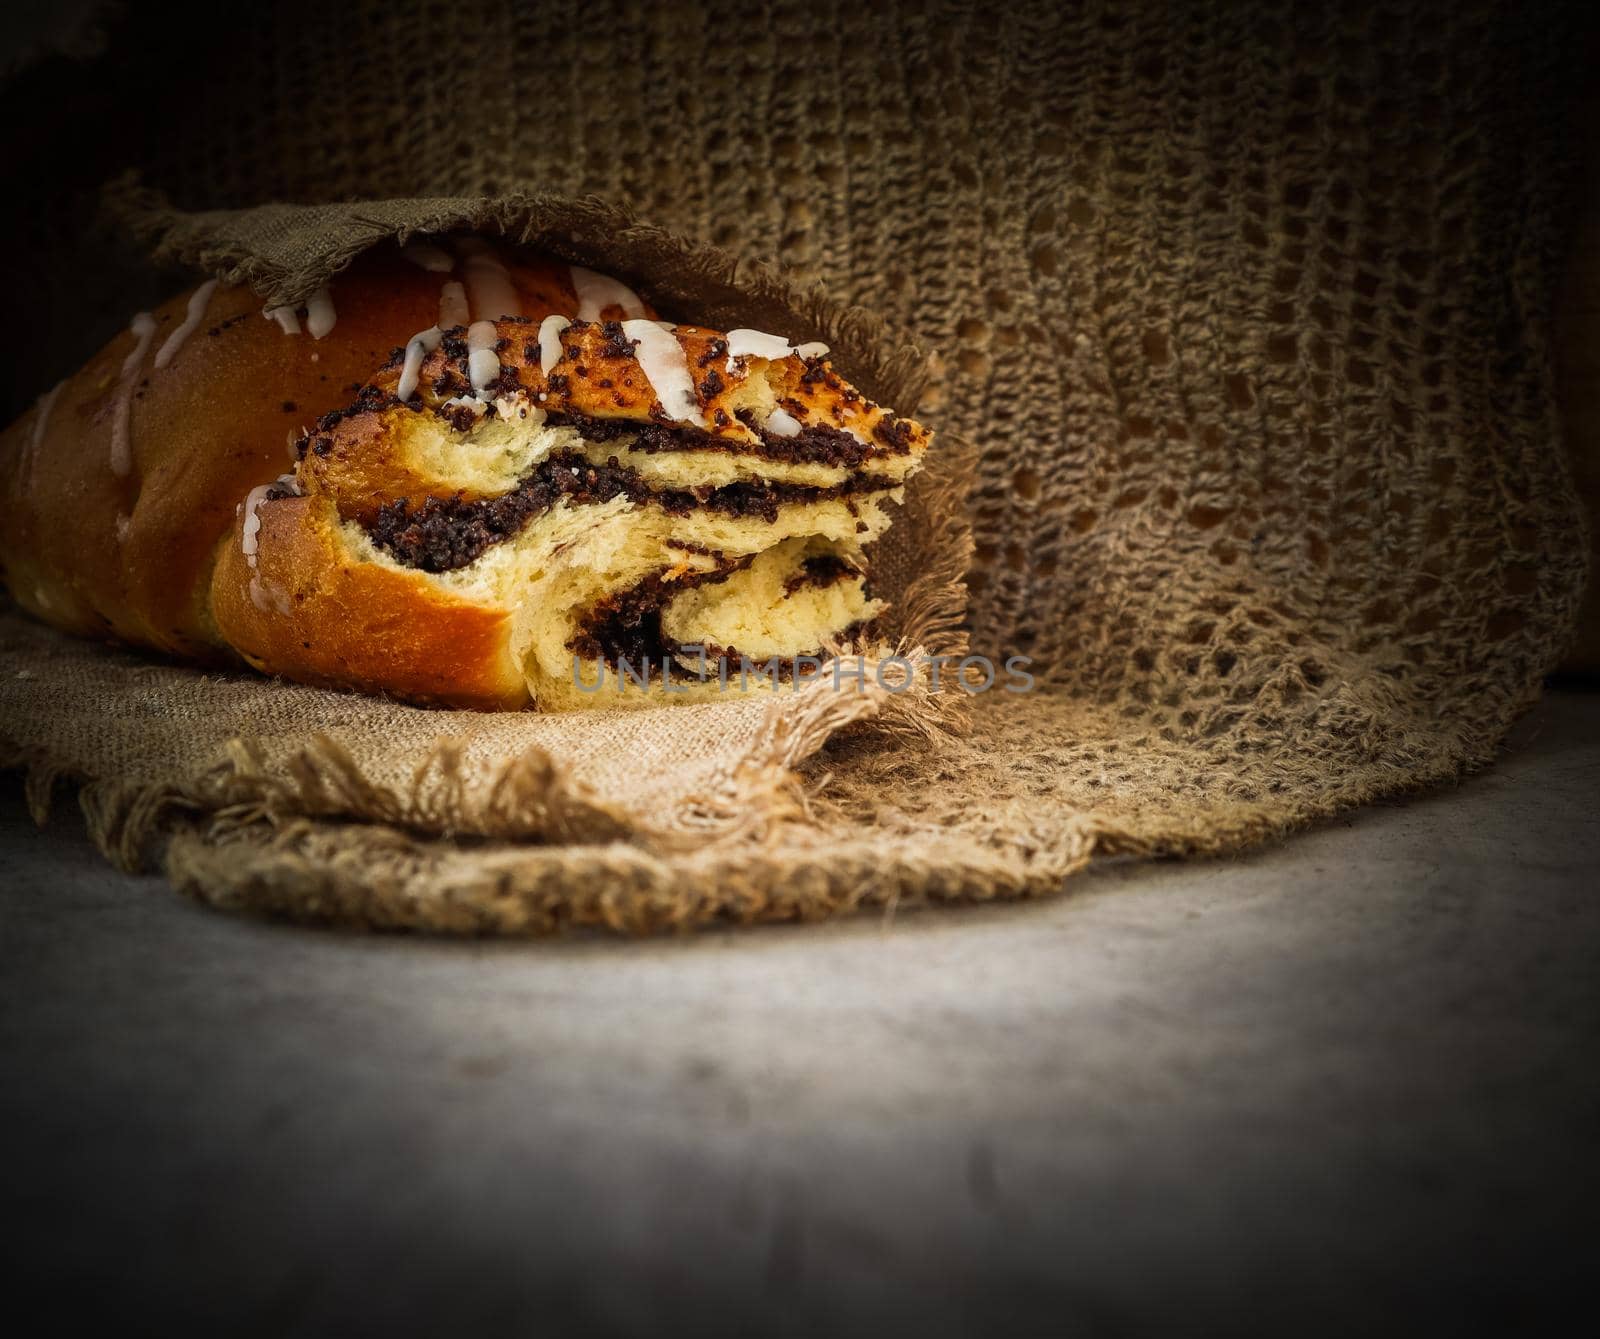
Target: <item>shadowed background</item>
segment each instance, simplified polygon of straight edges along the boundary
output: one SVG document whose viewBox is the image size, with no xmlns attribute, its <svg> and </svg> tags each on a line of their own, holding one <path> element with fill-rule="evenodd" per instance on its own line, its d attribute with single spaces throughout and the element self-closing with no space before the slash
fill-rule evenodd
<svg viewBox="0 0 1600 1339">
<path fill-rule="evenodd" d="M 644 1332 L 729 1317 L 801 1334 L 855 1315 L 881 1330 L 910 1309 L 930 1334 L 1041 1316 L 1070 1332 L 1410 1329 L 1534 1328 L 1574 1301 L 1595 1234 L 1594 721 L 1559 701 L 1531 720 L 1531 753 L 1444 799 L 1363 814 L 1248 862 L 1095 872 L 1080 899 L 877 925 L 546 949 L 327 937 L 208 915 L 104 869 L 59 827 L 38 838 L 8 805 L 5 1044 L 10 1216 L 26 1233 L 11 1266 L 62 1308 L 100 1293 L 145 1315 L 213 1322 L 243 1305 L 264 1331 L 444 1322 Z M 13 358 L 13 412 L 178 279 L 145 275 L 116 227 L 85 231 L 103 181 L 131 164 L 182 207 L 543 187 L 604 193 L 686 233 L 783 264 L 895 319 L 941 350 L 943 382 L 923 413 L 979 443 L 974 640 L 1031 650 L 1186 802 L 1281 804 L 1286 723 L 1298 729 L 1286 781 L 1335 806 L 1483 762 L 1556 660 L 1574 619 L 1585 561 L 1556 431 L 1548 325 L 1574 220 L 1573 99 L 1585 55 L 1578 5 L 1106 6 L 776 5 L 758 21 L 729 7 L 239 7 L 194 17 L 163 9 L 107 10 L 105 55 L 46 56 L 7 81 L 10 171 L 31 202 L 4 217 L 6 279 L 33 332 Z M 955 830 L 1024 803 L 1073 813 L 1151 777 L 1065 712 L 1042 727 L 988 729 L 931 785 L 892 759 L 825 758 L 936 808 L 963 777 Z"/>
</svg>

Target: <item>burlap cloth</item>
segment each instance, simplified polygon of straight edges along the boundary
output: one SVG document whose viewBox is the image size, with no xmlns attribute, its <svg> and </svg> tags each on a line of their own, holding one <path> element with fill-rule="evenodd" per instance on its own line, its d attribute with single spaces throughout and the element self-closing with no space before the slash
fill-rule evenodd
<svg viewBox="0 0 1600 1339">
<path fill-rule="evenodd" d="M 1224 853 L 1358 803 L 1435 783 L 1487 762 L 1568 638 L 1586 572 L 1584 542 L 1553 413 L 1545 331 L 1564 218 L 1563 101 L 1581 67 L 1574 11 L 1480 4 L 1389 6 L 788 4 L 504 9 L 390 5 L 253 7 L 197 35 L 174 26 L 132 75 L 82 76 L 108 114 L 89 164 L 10 230 L 16 290 L 43 310 L 66 284 L 37 258 L 86 241 L 65 224 L 91 177 L 137 165 L 144 186 L 118 189 L 113 237 L 84 268 L 99 279 L 128 237 L 289 300 L 373 239 L 467 219 L 630 273 L 678 317 L 735 317 L 836 343 L 843 368 L 906 412 L 919 391 L 919 341 L 937 354 L 918 412 L 945 441 L 887 560 L 904 597 L 895 634 L 930 648 L 1033 656 L 1039 692 L 795 697 L 582 721 L 429 712 L 238 676 L 208 676 L 59 637 L 8 616 L 0 626 L 0 700 L 8 762 L 30 766 L 29 797 L 42 810 L 58 777 L 76 779 L 96 840 L 123 863 L 156 862 L 185 890 L 220 904 L 385 926 L 519 932 L 584 922 L 631 928 L 836 913 L 856 906 L 1048 893 L 1094 855 Z M 102 281 L 71 333 L 18 365 L 31 395 L 119 321 Z M 964 566 L 961 441 L 977 447 L 967 630 L 954 626 Z"/>
</svg>

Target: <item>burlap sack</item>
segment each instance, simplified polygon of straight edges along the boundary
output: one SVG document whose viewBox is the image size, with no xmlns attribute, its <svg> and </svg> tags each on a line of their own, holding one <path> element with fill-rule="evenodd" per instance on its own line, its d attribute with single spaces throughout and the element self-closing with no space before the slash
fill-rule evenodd
<svg viewBox="0 0 1600 1339">
<path fill-rule="evenodd" d="M 691 740 L 686 770 L 627 777 L 615 742 L 553 754 L 528 717 L 459 720 L 243 679 L 208 680 L 6 624 L 1 703 L 11 760 L 32 764 L 36 800 L 62 771 L 80 778 L 98 841 L 127 859 L 141 849 L 187 890 L 220 903 L 379 925 L 519 932 L 587 922 L 634 928 L 1049 892 L 1093 855 L 1225 852 L 1365 800 L 1430 784 L 1485 762 L 1562 648 L 1585 576 L 1581 526 L 1556 436 L 1545 335 L 1564 181 L 1559 128 L 1580 44 L 1560 7 L 1533 23 L 1519 7 L 1113 6 L 723 6 L 597 6 L 528 24 L 491 6 L 436 23 L 391 3 L 347 19 L 293 6 L 239 16 L 240 68 L 131 115 L 144 181 L 167 191 L 176 209 L 124 192 L 121 217 L 160 236 L 165 252 L 293 298 L 366 239 L 467 214 L 636 275 L 703 313 L 772 310 L 766 325 L 851 342 L 854 373 L 915 393 L 896 327 L 941 352 L 919 416 L 980 452 L 973 492 L 972 650 L 1033 656 L 1041 691 L 964 699 L 971 732 L 940 728 L 948 695 L 817 705 L 641 725 Z M 938 508 L 923 601 L 902 626 L 923 639 L 948 637 L 960 527 Z M 547 225 L 544 211 L 592 191 L 626 211 L 607 236 Z M 888 321 L 849 317 L 804 287 L 815 280 Z M 707 244 L 777 260 L 780 269 L 734 268 Z M 379 200 L 305 215 L 261 204 Z M 436 754 L 435 735 L 472 733 Z"/>
</svg>

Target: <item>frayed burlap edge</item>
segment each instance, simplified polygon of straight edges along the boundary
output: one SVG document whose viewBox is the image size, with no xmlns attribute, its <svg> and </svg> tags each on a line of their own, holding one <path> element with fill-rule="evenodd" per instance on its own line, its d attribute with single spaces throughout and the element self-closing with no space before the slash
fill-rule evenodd
<svg viewBox="0 0 1600 1339">
<path fill-rule="evenodd" d="M 1354 771 L 1316 801 L 1231 801 L 1119 818 L 1086 812 L 1046 823 L 1022 813 L 992 813 L 989 837 L 937 828 L 899 815 L 889 799 L 855 822 L 830 811 L 825 791 L 811 803 L 817 824 L 778 831 L 766 842 L 740 849 L 712 848 L 665 857 L 622 841 L 553 849 L 492 845 L 467 849 L 375 825 L 359 830 L 306 818 L 279 827 L 237 822 L 228 814 L 176 830 L 165 854 L 165 873 L 179 891 L 211 905 L 305 923 L 471 935 L 536 936 L 584 928 L 629 933 L 684 931 L 707 925 L 821 921 L 875 909 L 885 915 L 946 904 L 991 905 L 1052 895 L 1093 863 L 1112 858 L 1231 858 L 1377 800 L 1424 793 L 1491 764 L 1497 745 L 1434 751 L 1430 759 Z"/>
<path fill-rule="evenodd" d="M 568 860 L 577 852 L 622 851 L 666 870 L 690 861 L 718 860 L 724 886 L 752 904 L 761 878 L 781 877 L 754 861 L 755 853 L 809 838 L 827 795 L 795 769 L 840 731 L 872 732 L 884 748 L 914 740 L 919 748 L 963 726 L 967 705 L 961 693 L 933 693 L 923 670 L 904 691 L 890 691 L 872 673 L 884 654 L 918 657 L 964 653 L 965 574 L 973 549 L 964 503 L 976 465 L 976 451 L 943 439 L 904 505 L 920 542 L 894 608 L 893 641 L 858 661 L 866 673 L 843 693 L 825 680 L 770 705 L 753 743 L 717 784 L 647 818 L 596 796 L 544 751 L 529 750 L 486 777 L 464 769 L 461 741 L 442 738 L 403 786 L 379 783 L 333 738 L 319 734 L 285 760 L 270 765 L 252 742 L 235 738 L 204 773 L 146 784 L 87 773 L 17 739 L 0 740 L 0 765 L 24 769 L 28 809 L 43 823 L 58 783 L 75 782 L 90 840 L 122 870 L 163 868 L 180 887 L 208 901 L 318 917 L 327 881 L 363 878 L 410 909 L 403 923 L 415 929 L 460 929 L 452 895 L 440 893 L 426 853 L 447 847 L 463 858 L 497 845 L 569 871 L 546 889 L 544 921 L 646 927 L 659 919 L 644 902 L 628 911 L 625 890 L 612 885 L 605 916 L 586 910 L 598 887 Z M 927 382 L 927 354 L 869 313 L 834 303 L 819 285 L 793 286 L 775 270 L 675 236 L 603 201 L 528 194 L 491 200 L 383 201 L 331 206 L 268 206 L 236 213 L 182 214 L 129 176 L 107 190 L 111 216 L 151 245 L 156 258 L 254 285 L 267 303 L 294 303 L 375 243 L 464 229 L 486 230 L 631 279 L 657 304 L 707 324 L 760 323 L 831 343 L 839 366 L 868 394 L 909 410 Z M 232 862 L 264 838 L 269 846 L 249 860 L 251 887 L 273 890 L 263 901 L 240 891 Z M 294 849 L 302 834 L 315 831 L 321 847 L 312 863 Z M 368 917 L 340 898 L 344 919 L 400 925 L 393 917 Z"/>
<path fill-rule="evenodd" d="M 754 744 L 720 784 L 685 798 L 658 822 L 643 825 L 637 816 L 599 798 L 543 750 L 530 750 L 508 761 L 487 779 L 469 784 L 459 740 L 441 739 L 403 789 L 374 781 L 340 743 L 323 734 L 271 768 L 253 743 L 235 737 L 215 765 L 191 779 L 143 784 L 93 775 L 13 739 L 0 738 L 0 768 L 23 771 L 25 801 L 36 824 L 48 822 L 57 785 L 75 782 L 88 834 L 98 849 L 123 871 L 136 872 L 159 862 L 159 843 L 179 820 L 223 833 L 261 823 L 275 831 L 305 819 L 344 820 L 347 834 L 360 822 L 411 832 L 413 839 L 465 837 L 560 844 L 629 841 L 660 854 L 769 841 L 778 829 L 804 819 L 808 803 L 794 768 L 839 730 L 867 725 L 887 736 L 928 739 L 939 731 L 959 728 L 959 703 L 935 705 L 924 681 L 894 692 L 877 682 L 875 658 L 855 656 L 846 691 L 836 691 L 826 677 L 801 691 L 798 703 L 772 702 Z M 926 654 L 922 647 L 901 646 L 897 652 L 912 659 Z"/>
<path fill-rule="evenodd" d="M 196 842 L 225 844 L 239 855 L 238 834 L 279 834 L 290 844 L 308 823 L 365 853 L 355 862 L 328 857 L 329 876 L 351 877 L 358 867 L 413 908 L 409 929 L 453 929 L 454 911 L 435 924 L 425 909 L 436 904 L 416 888 L 401 892 L 399 885 L 418 875 L 420 857 L 403 855 L 408 843 L 419 854 L 437 838 L 513 841 L 558 845 L 613 843 L 658 860 L 692 851 L 750 851 L 810 822 L 814 807 L 826 800 L 794 770 L 841 730 L 871 731 L 887 747 L 909 742 L 925 746 L 967 727 L 970 705 L 961 693 L 933 693 L 925 667 L 903 685 L 876 672 L 884 652 L 915 663 L 932 656 L 963 655 L 968 647 L 962 616 L 972 541 L 962 504 L 976 464 L 975 450 L 952 442 L 928 463 L 925 485 L 911 505 L 928 534 L 930 559 L 906 586 L 899 602 L 899 640 L 875 655 L 846 655 L 843 692 L 826 675 L 791 699 L 771 701 L 755 741 L 719 785 L 687 797 L 650 824 L 595 795 L 543 750 L 529 750 L 469 786 L 459 741 L 445 737 L 418 767 L 404 790 L 374 781 L 336 740 L 323 735 L 270 768 L 252 742 L 234 738 L 217 764 L 191 778 L 148 784 L 92 775 L 20 740 L 0 736 L 0 768 L 23 771 L 25 801 L 36 824 L 47 822 L 57 786 L 75 783 L 88 835 L 101 852 L 124 872 L 165 867 L 181 885 L 205 900 L 239 902 L 239 894 L 211 896 L 199 867 L 232 886 L 223 869 L 197 855 Z M 306 866 L 282 845 L 275 870 L 252 875 L 275 889 L 274 910 Z M 166 844 L 181 832 L 184 865 Z"/>
<path fill-rule="evenodd" d="M 819 824 L 776 831 L 768 841 L 734 850 L 718 846 L 666 856 L 620 840 L 558 849 L 427 841 L 379 824 L 360 828 L 303 818 L 275 827 L 221 814 L 175 828 L 164 854 L 163 871 L 179 891 L 208 905 L 309 924 L 332 924 L 381 931 L 532 937 L 585 928 L 633 934 L 686 931 L 710 925 L 814 922 L 877 910 L 885 917 L 932 906 L 997 904 L 1045 897 L 1105 858 L 1233 857 L 1370 802 L 1445 785 L 1493 761 L 1490 753 L 1377 778 L 1365 773 L 1308 807 L 1269 802 L 1212 804 L 1142 824 L 1084 812 L 1047 828 L 994 815 L 1003 843 L 896 820 L 889 807 L 872 823 L 832 823 L 825 798 L 817 802 Z"/>
</svg>

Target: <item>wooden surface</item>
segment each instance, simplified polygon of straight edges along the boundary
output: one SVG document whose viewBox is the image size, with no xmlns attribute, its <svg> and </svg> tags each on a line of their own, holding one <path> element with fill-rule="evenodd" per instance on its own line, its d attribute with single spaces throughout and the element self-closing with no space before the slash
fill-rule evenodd
<svg viewBox="0 0 1600 1339">
<path fill-rule="evenodd" d="M 69 1332 L 88 1312 L 112 1320 L 84 1332 L 131 1335 L 807 1335 L 1314 1336 L 1565 1333 L 1593 1303 L 1594 1243 L 1600 1239 L 1600 972 L 1599 828 L 1600 696 L 1554 695 L 1519 726 L 1520 744 L 1491 773 L 1404 806 L 1374 808 L 1243 860 L 1103 866 L 1051 902 L 642 941 L 466 942 L 319 932 L 227 916 L 184 901 L 155 879 L 117 876 L 80 839 L 71 809 L 41 835 L 27 822 L 14 778 L 0 796 L 0 1134 L 9 1306 Z"/>
</svg>

